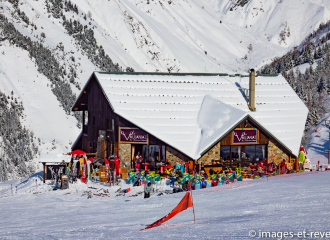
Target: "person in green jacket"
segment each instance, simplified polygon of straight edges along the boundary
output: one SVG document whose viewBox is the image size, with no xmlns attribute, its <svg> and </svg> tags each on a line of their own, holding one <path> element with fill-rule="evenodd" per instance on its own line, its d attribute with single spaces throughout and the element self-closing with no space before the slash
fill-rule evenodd
<svg viewBox="0 0 330 240">
<path fill-rule="evenodd" d="M 305 156 L 305 154 L 302 147 L 300 149 L 299 157 L 298 155 L 299 166 L 299 170 L 304 170 Z"/>
</svg>

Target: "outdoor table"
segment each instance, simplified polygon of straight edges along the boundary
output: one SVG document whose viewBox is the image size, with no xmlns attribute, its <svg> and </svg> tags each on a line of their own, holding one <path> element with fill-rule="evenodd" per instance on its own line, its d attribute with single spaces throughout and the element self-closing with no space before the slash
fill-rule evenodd
<svg viewBox="0 0 330 240">
<path fill-rule="evenodd" d="M 161 173 L 163 174 L 163 168 L 166 167 L 166 164 L 158 164 L 158 165 L 160 168 Z"/>
<path fill-rule="evenodd" d="M 151 164 L 149 163 L 142 163 L 142 165 L 145 165 L 145 171 L 147 171 L 148 164 L 149 165 Z"/>
</svg>

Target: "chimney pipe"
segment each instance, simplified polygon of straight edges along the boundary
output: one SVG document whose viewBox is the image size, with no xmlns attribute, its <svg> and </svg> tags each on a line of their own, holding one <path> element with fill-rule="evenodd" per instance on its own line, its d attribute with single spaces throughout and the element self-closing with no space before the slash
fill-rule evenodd
<svg viewBox="0 0 330 240">
<path fill-rule="evenodd" d="M 255 105 L 255 73 L 254 69 L 252 69 L 250 70 L 249 81 L 249 104 L 248 106 L 251 111 L 255 111 L 256 110 Z"/>
</svg>

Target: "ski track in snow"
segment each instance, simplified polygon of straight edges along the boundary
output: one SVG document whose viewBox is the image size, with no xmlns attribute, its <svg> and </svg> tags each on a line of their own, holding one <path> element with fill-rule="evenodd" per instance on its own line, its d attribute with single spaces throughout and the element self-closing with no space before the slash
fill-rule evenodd
<svg viewBox="0 0 330 240">
<path fill-rule="evenodd" d="M 326 113 L 326 115 L 318 125 L 312 131 L 316 130 L 317 128 L 317 132 L 313 132 L 307 149 L 308 154 L 307 156 L 310 160 L 312 165 L 316 165 L 318 161 L 320 161 L 320 165 L 328 165 L 328 152 L 327 152 L 329 148 L 329 127 L 325 125 L 325 121 L 329 121 L 330 119 L 330 115 Z M 329 122 L 326 123 L 329 124 Z"/>
<path fill-rule="evenodd" d="M 1 206 L 0 231 L 0 239 L 132 239 L 196 239 L 251 239 L 248 235 L 250 230 L 275 231 L 329 231 L 330 189 L 329 183 L 330 172 L 319 172 L 288 175 L 255 180 L 248 180 L 238 183 L 192 192 L 196 216 L 196 224 L 193 224 L 193 212 L 191 208 L 179 214 L 167 222 L 156 228 L 144 231 L 139 230 L 168 214 L 180 201 L 184 193 L 159 196 L 153 194 L 150 199 L 144 199 L 143 196 L 133 197 L 128 196 L 142 190 L 142 187 L 131 187 L 132 191 L 124 196 L 115 197 L 115 191 L 118 187 L 106 187 L 99 184 L 93 185 L 98 188 L 106 188 L 110 190 L 110 198 L 94 196 L 91 200 L 81 194 L 88 189 L 87 185 L 79 183 L 70 186 L 69 190 L 48 191 L 51 185 L 41 183 L 41 172 L 23 180 L 14 180 L 0 184 L 0 202 Z M 10 184 L 18 185 L 18 189 L 14 196 L 10 196 Z M 36 190 L 35 179 L 38 178 L 38 190 L 41 194 L 32 194 Z M 221 191 L 221 189 L 238 186 L 240 183 L 246 186 Z M 130 187 L 123 183 L 122 188 Z M 217 190 L 211 193 L 207 190 Z"/>
</svg>

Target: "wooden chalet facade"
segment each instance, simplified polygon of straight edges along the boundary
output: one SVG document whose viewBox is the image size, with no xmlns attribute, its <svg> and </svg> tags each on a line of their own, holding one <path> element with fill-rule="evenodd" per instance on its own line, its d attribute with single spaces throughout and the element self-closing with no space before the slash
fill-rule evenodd
<svg viewBox="0 0 330 240">
<path fill-rule="evenodd" d="M 98 157 L 102 158 L 106 157 L 107 158 L 115 154 L 119 155 L 121 158 L 121 167 L 126 163 L 127 166 L 131 167 L 133 163 L 132 154 L 132 144 L 126 143 L 120 144 L 119 138 L 120 132 L 120 128 L 130 128 L 134 129 L 138 127 L 129 121 L 120 116 L 114 112 L 99 83 L 93 74 L 88 81 L 88 83 L 83 90 L 81 95 L 77 100 L 72 109 L 74 111 L 82 111 L 82 131 L 73 145 L 72 150 L 80 149 L 88 153 L 98 153 Z M 136 150 L 134 156 L 139 152 L 143 155 L 143 159 L 149 158 L 150 152 L 149 146 L 158 146 L 158 158 L 155 160 L 164 160 L 165 155 L 164 147 L 175 154 L 179 161 L 189 161 L 190 158 L 171 147 L 149 133 L 148 134 L 148 143 L 142 144 L 137 143 L 135 148 Z M 100 135 L 104 135 L 105 132 L 105 137 L 100 138 Z M 145 145 L 144 149 L 142 145 Z"/>
<path fill-rule="evenodd" d="M 266 129 L 258 123 L 255 119 L 248 115 L 230 129 L 208 148 L 202 153 L 200 159 L 193 159 L 173 146 L 166 143 L 154 136 L 152 132 L 148 132 L 140 128 L 127 119 L 115 113 L 113 108 L 99 81 L 93 73 L 73 106 L 72 111 L 82 111 L 82 131 L 72 147 L 72 150 L 80 149 L 88 153 L 97 153 L 97 157 L 104 158 L 116 154 L 121 157 L 121 167 L 125 164 L 131 169 L 134 165 L 135 155 L 139 152 L 142 154 L 144 161 L 148 162 L 152 157 L 157 162 L 168 160 L 172 166 L 177 162 L 190 162 L 192 168 L 194 164 L 219 166 L 218 165 L 231 167 L 246 166 L 250 163 L 267 159 L 277 162 L 284 160 L 288 163 L 292 163 L 297 156 Z M 120 129 L 127 129 L 137 136 L 137 143 L 133 140 L 121 141 L 121 135 L 126 133 Z M 252 141 L 233 140 L 243 131 L 243 136 L 250 133 L 245 131 L 253 132 L 254 136 Z"/>
</svg>

